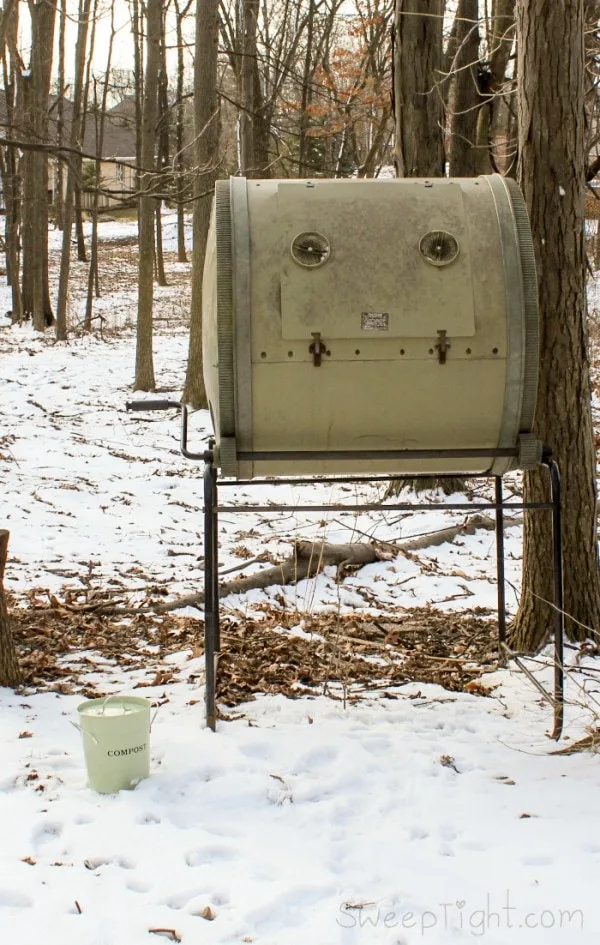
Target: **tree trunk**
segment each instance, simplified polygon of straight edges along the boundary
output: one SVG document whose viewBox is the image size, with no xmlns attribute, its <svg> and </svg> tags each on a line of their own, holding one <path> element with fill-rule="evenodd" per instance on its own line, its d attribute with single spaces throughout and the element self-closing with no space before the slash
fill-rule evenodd
<svg viewBox="0 0 600 945">
<path fill-rule="evenodd" d="M 77 168 L 75 161 L 68 166 L 66 191 L 63 210 L 63 222 L 62 245 L 57 307 L 56 334 L 57 340 L 67 340 L 67 309 L 71 254 L 71 240 Z M 80 0 L 79 7 L 78 28 L 75 53 L 75 72 L 70 137 L 70 147 L 75 150 L 81 146 L 81 140 L 84 74 L 91 0 Z"/>
<path fill-rule="evenodd" d="M 535 435 L 550 445 L 561 469 L 563 484 L 563 538 L 565 569 L 565 608 L 569 637 L 581 640 L 594 634 L 600 625 L 600 586 L 597 549 L 595 460 L 591 414 L 585 284 L 584 213 L 585 165 L 584 130 L 584 21 L 582 0 L 564 0 L 559 5 L 541 0 L 517 0 L 517 20 L 519 87 L 519 177 L 531 218 L 539 275 L 541 367 Z M 536 651 L 544 644 L 552 624 L 552 611 L 543 601 L 552 601 L 550 515 L 538 513 L 527 516 L 524 532 L 523 590 L 514 628 L 514 645 L 518 650 Z M 548 499 L 543 474 L 535 473 L 525 475 L 524 500 L 530 502 Z M 560 55 L 549 55 L 548 50 L 560 50 Z"/>
<path fill-rule="evenodd" d="M 23 286 L 22 295 L 24 316 L 33 318 L 34 327 L 40 331 L 54 323 L 49 289 L 48 266 L 48 154 L 42 151 L 25 154 L 23 160 L 24 175 L 23 186 Z M 24 118 L 26 137 L 35 142 L 48 142 L 49 120 L 48 110 L 56 7 L 53 3 L 42 0 L 30 0 L 29 9 L 31 20 L 31 63 L 29 73 L 21 77 L 21 108 L 17 111 Z"/>
<path fill-rule="evenodd" d="M 18 150 L 13 147 L 7 147 L 5 153 L 3 181 L 6 211 L 5 226 L 7 281 L 11 288 L 12 316 L 14 322 L 21 322 L 23 315 L 20 278 L 20 257 L 19 228 L 21 209 L 21 194 Z M 8 138 L 14 137 L 15 105 L 15 93 L 20 66 L 16 50 L 18 30 L 17 6 L 13 5 L 10 15 L 5 12 L 2 22 L 7 49 L 10 50 L 10 62 L 6 50 L 4 51 L 3 68 L 6 114 L 6 133 Z"/>
<path fill-rule="evenodd" d="M 0 687 L 15 687 L 20 681 L 20 673 L 13 639 L 10 626 L 3 583 L 8 550 L 9 534 L 7 530 L 0 529 Z"/>
<path fill-rule="evenodd" d="M 166 55 L 165 16 L 161 16 L 160 66 L 158 86 L 158 108 L 157 131 L 158 144 L 157 151 L 157 184 L 160 188 L 161 193 L 165 194 L 167 190 L 167 168 L 169 164 L 169 121 L 170 115 L 168 95 L 168 79 Z M 155 256 L 156 278 L 158 285 L 162 287 L 167 286 L 167 281 L 164 263 L 162 223 L 162 196 L 156 201 L 155 216 L 156 233 L 155 244 Z"/>
<path fill-rule="evenodd" d="M 443 175 L 444 161 L 443 98 L 437 83 L 441 80 L 442 52 L 442 36 L 444 0 L 396 0 L 394 74 L 396 138 L 395 155 L 398 177 L 434 177 Z"/>
<path fill-rule="evenodd" d="M 313 44 L 314 34 L 315 4 L 314 0 L 309 0 L 307 24 L 306 46 L 304 56 L 301 98 L 301 106 L 299 126 L 298 157 L 298 178 L 306 177 L 309 145 L 308 131 L 310 122 L 308 110 L 312 102 L 313 68 Z"/>
<path fill-rule="evenodd" d="M 437 84 L 441 79 L 443 52 L 442 38 L 444 6 L 443 0 L 396 0 L 394 61 L 395 131 L 395 153 L 398 177 L 438 177 L 444 174 L 444 110 L 442 92 Z M 418 492 L 440 488 L 448 495 L 463 489 L 463 481 L 459 479 L 448 480 L 431 477 L 426 479 L 394 480 L 388 486 L 387 495 L 397 495 L 406 487 Z"/>
<path fill-rule="evenodd" d="M 257 24 L 259 8 L 259 0 L 241 0 L 243 30 L 242 34 L 241 55 L 241 99 L 242 107 L 240 113 L 240 171 L 243 176 L 250 178 L 259 177 L 256 157 L 255 138 L 255 122 L 257 107 L 255 100 L 255 71 L 257 55 Z"/>
<path fill-rule="evenodd" d="M 197 0 L 194 78 L 194 113 L 196 173 L 194 183 L 192 289 L 189 351 L 183 400 L 195 408 L 207 407 L 207 403 L 202 370 L 202 277 L 211 210 L 210 195 L 214 189 L 218 151 L 218 119 L 219 107 L 217 89 L 217 59 L 219 32 L 219 0 Z"/>
<path fill-rule="evenodd" d="M 191 5 L 191 0 L 186 3 L 185 7 L 181 11 L 178 0 L 175 0 L 176 23 L 177 59 L 176 110 L 176 152 L 174 162 L 176 177 L 177 207 L 177 258 L 179 263 L 187 263 L 185 236 L 185 206 L 184 202 L 187 190 L 184 178 L 185 167 L 184 154 L 184 119 L 185 115 L 184 86 L 185 69 L 184 65 L 183 20 Z"/>
<path fill-rule="evenodd" d="M 478 110 L 481 101 L 479 93 L 478 76 L 479 54 L 478 0 L 459 0 L 457 11 L 457 51 L 454 64 L 454 86 L 452 102 L 450 161 L 450 177 L 468 177 L 477 175 L 477 132 Z"/>
<path fill-rule="evenodd" d="M 155 216 L 155 272 L 157 284 L 162 287 L 168 285 L 165 271 L 164 260 L 162 225 L 162 211 L 161 200 L 156 201 Z"/>
<path fill-rule="evenodd" d="M 95 186 L 92 205 L 92 228 L 90 258 L 84 327 L 86 331 L 91 331 L 94 290 L 95 285 L 96 297 L 100 296 L 98 254 L 99 189 L 101 184 L 101 160 L 104 143 L 104 136 L 114 41 L 116 33 L 115 24 L 115 8 L 113 3 L 111 7 L 110 32 L 100 111 L 100 116 L 98 116 L 96 79 L 94 77 L 94 101 L 96 106 L 94 110 L 94 118 L 96 122 L 96 155 L 94 180 Z"/>
<path fill-rule="evenodd" d="M 88 118 L 88 107 L 92 77 L 92 66 L 95 56 L 96 25 L 98 20 L 98 0 L 92 0 L 91 11 L 89 16 L 91 23 L 84 84 L 81 102 L 80 137 L 82 147 L 86 136 L 86 125 Z M 74 214 L 77 248 L 77 258 L 79 262 L 87 263 L 87 256 L 83 222 L 83 213 L 82 190 L 81 182 L 83 177 L 83 158 L 79 156 L 74 160 L 77 169 L 74 196 Z"/>
<path fill-rule="evenodd" d="M 76 238 L 77 250 L 77 258 L 79 262 L 87 262 L 87 256 L 83 223 L 82 191 L 78 182 L 76 181 L 74 191 L 74 208 L 73 206 Z M 79 170 L 79 179 L 81 179 L 82 160 L 78 160 Z M 82 140 L 83 138 L 83 129 L 82 131 Z"/>
<path fill-rule="evenodd" d="M 502 100 L 499 95 L 506 83 L 506 74 L 510 55 L 514 45 L 514 28 L 515 0 L 494 0 L 489 35 L 490 56 L 489 61 L 489 70 L 486 76 L 486 87 L 478 114 L 477 133 L 477 150 L 475 156 L 476 174 L 488 174 L 499 170 L 495 157 L 493 139 L 500 130 L 498 120 Z"/>
<path fill-rule="evenodd" d="M 65 38 L 67 14 L 66 9 L 66 0 L 59 0 L 59 7 L 60 11 L 59 19 L 58 56 L 58 73 L 57 77 L 58 87 L 57 120 L 57 143 L 60 150 L 64 142 L 64 116 L 65 94 Z M 54 215 L 57 228 L 62 230 L 63 222 L 64 166 L 62 158 L 59 154 L 56 164 L 53 193 Z"/>
<path fill-rule="evenodd" d="M 158 112 L 158 98 L 162 20 L 162 0 L 148 0 L 147 10 L 146 65 L 142 116 L 140 197 L 138 202 L 139 212 L 138 317 L 137 321 L 136 358 L 134 389 L 145 391 L 155 390 L 155 383 L 153 356 L 153 295 L 155 199 L 153 193 L 156 185 L 155 158 L 156 131 Z"/>
<path fill-rule="evenodd" d="M 102 102 L 102 108 L 99 114 L 96 78 L 94 78 L 94 90 L 93 94 L 96 150 L 96 159 L 94 165 L 93 191 L 91 203 L 91 225 L 90 256 L 84 320 L 84 331 L 91 332 L 93 315 L 94 284 L 98 290 L 98 231 L 99 209 L 99 190 L 101 182 L 101 159 L 106 108 L 106 95 L 110 71 L 110 63 L 114 33 L 114 18 L 113 20 L 108 56 L 108 62 L 104 80 L 104 90 Z"/>
</svg>

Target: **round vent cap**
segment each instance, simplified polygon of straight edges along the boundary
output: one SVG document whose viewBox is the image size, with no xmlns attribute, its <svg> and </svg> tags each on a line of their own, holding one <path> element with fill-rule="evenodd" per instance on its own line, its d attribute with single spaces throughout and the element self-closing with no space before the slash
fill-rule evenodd
<svg viewBox="0 0 600 945">
<path fill-rule="evenodd" d="M 326 237 L 319 233 L 315 232 L 303 232 L 294 238 L 291 247 L 291 255 L 295 262 L 306 268 L 316 268 L 322 265 L 328 260 L 330 253 L 330 244 Z"/>
<path fill-rule="evenodd" d="M 458 257 L 460 249 L 458 241 L 451 233 L 440 230 L 431 231 L 424 235 L 420 241 L 419 246 L 420 251 L 423 257 L 429 264 L 440 267 L 446 266 L 450 264 Z"/>
</svg>

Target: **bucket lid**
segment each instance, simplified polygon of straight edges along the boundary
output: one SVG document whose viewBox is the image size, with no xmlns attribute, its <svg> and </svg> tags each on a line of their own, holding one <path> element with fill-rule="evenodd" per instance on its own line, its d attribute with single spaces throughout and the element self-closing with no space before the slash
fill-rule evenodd
<svg viewBox="0 0 600 945">
<path fill-rule="evenodd" d="M 144 711 L 148 711 L 151 707 L 151 702 L 142 697 L 116 695 L 102 698 L 88 700 L 77 707 L 77 710 L 80 715 L 90 715 L 94 716 L 111 715 L 129 715 Z"/>
</svg>

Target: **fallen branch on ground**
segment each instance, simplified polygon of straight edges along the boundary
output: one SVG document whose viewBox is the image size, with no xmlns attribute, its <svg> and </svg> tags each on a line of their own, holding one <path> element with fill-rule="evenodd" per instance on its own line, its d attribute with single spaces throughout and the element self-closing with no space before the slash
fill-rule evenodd
<svg viewBox="0 0 600 945">
<path fill-rule="evenodd" d="M 495 527 L 495 519 L 481 514 L 475 514 L 453 526 L 398 542 L 375 541 L 371 543 L 361 542 L 342 544 L 316 543 L 298 540 L 290 556 L 279 564 L 256 572 L 246 577 L 240 577 L 219 584 L 219 597 L 243 594 L 250 590 L 264 590 L 273 586 L 286 586 L 317 575 L 327 566 L 337 566 L 337 582 L 341 581 L 349 570 L 382 560 L 388 560 L 399 555 L 418 560 L 416 552 L 453 542 L 458 536 L 474 534 L 478 530 L 492 531 Z M 168 602 L 137 607 L 116 607 L 113 603 L 104 605 L 97 601 L 80 604 L 69 603 L 68 610 L 72 612 L 93 612 L 95 616 L 165 614 L 190 606 L 200 606 L 205 600 L 204 590 Z M 522 518 L 505 519 L 506 527 L 522 525 Z M 259 556 L 244 564 L 250 564 L 260 560 Z M 52 601 L 55 607 L 62 607 L 57 601 Z M 221 573 L 226 574 L 236 569 L 231 568 Z"/>
<path fill-rule="evenodd" d="M 391 552 L 410 557 L 414 552 L 454 541 L 460 535 L 473 534 L 478 530 L 494 530 L 495 520 L 487 516 L 477 514 L 456 525 L 426 535 L 396 543 L 383 542 L 342 544 L 315 544 L 305 541 L 298 541 L 291 556 L 279 565 L 262 570 L 247 577 L 219 583 L 219 598 L 234 594 L 242 594 L 250 590 L 267 588 L 273 586 L 284 586 L 317 575 L 327 566 L 338 565 L 338 580 L 346 569 L 355 565 L 360 566 L 380 560 L 389 560 Z M 204 591 L 153 607 L 155 613 L 165 613 L 189 606 L 196 606 L 204 602 Z M 521 524 L 522 519 L 510 519 L 512 525 Z"/>
</svg>

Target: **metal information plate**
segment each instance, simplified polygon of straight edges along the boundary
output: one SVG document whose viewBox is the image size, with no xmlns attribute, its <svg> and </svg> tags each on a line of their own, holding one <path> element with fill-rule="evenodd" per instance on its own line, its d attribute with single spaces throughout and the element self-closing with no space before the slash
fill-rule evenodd
<svg viewBox="0 0 600 945">
<path fill-rule="evenodd" d="M 361 330 L 366 331 L 389 331 L 389 313 L 385 312 L 362 312 L 361 317 Z"/>
</svg>

